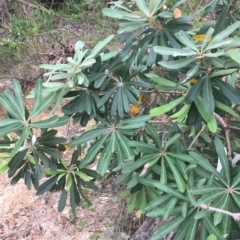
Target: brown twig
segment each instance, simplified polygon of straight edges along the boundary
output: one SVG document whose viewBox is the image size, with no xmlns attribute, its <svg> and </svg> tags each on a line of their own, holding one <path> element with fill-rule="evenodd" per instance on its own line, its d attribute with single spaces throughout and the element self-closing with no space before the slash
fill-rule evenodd
<svg viewBox="0 0 240 240">
<path fill-rule="evenodd" d="M 227 143 L 227 147 L 228 151 L 227 156 L 228 154 L 228 158 L 231 162 L 232 159 L 231 154 L 232 156 L 232 152 L 230 140 L 230 130 L 228 125 L 222 117 L 221 117 L 216 113 L 214 113 L 214 115 L 219 122 L 223 127 L 225 132 Z"/>
<path fill-rule="evenodd" d="M 204 209 L 207 209 L 208 210 L 217 212 L 222 213 L 226 215 L 227 215 L 231 216 L 234 220 L 239 221 L 240 219 L 240 213 L 234 213 L 224 210 L 209 206 L 204 204 L 201 204 L 198 206 Z"/>
<path fill-rule="evenodd" d="M 238 130 L 240 130 L 240 128 L 233 126 L 228 126 L 229 129 Z"/>
<path fill-rule="evenodd" d="M 159 90 L 153 89 L 155 90 L 139 90 L 140 92 L 145 93 L 159 93 L 174 94 L 182 94 L 185 92 L 179 91 L 169 91 Z"/>
<path fill-rule="evenodd" d="M 203 5 L 204 0 L 201 0 L 197 7 L 196 8 L 194 12 L 196 12 L 199 7 L 201 7 L 202 3 Z M 193 15 L 193 12 L 190 14 Z"/>
<path fill-rule="evenodd" d="M 232 8 L 235 4 L 237 1 L 238 0 L 232 0 L 229 5 L 229 7 L 227 15 L 229 14 Z"/>
<path fill-rule="evenodd" d="M 230 114 L 229 116 L 226 123 L 229 125 L 229 123 L 231 119 L 232 116 Z M 239 104 L 237 104 L 233 107 L 233 111 L 235 111 L 239 106 Z"/>
<path fill-rule="evenodd" d="M 202 128 L 195 137 L 190 145 L 187 150 L 190 150 L 194 143 L 200 135 L 205 129 L 206 125 L 204 124 Z"/>
</svg>

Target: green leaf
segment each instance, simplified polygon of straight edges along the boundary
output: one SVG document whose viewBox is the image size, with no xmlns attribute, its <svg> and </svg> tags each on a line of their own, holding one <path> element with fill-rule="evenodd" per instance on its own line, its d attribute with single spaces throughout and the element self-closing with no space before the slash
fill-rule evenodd
<svg viewBox="0 0 240 240">
<path fill-rule="evenodd" d="M 159 183 L 155 183 L 154 186 L 162 191 L 167 193 L 173 196 L 174 197 L 181 199 L 185 201 L 189 201 L 188 200 L 184 195 L 180 194 L 177 190 L 173 189 L 168 186 L 164 184 Z"/>
<path fill-rule="evenodd" d="M 224 194 L 220 200 L 219 202 L 218 200 L 217 208 L 224 210 L 228 210 L 228 209 L 230 205 L 230 201 L 229 194 L 225 193 L 227 194 Z M 214 215 L 214 219 L 213 221 L 215 226 L 216 226 L 222 222 L 224 215 L 223 213 L 215 212 Z"/>
<path fill-rule="evenodd" d="M 44 173 L 46 175 L 55 175 L 60 174 L 64 172 L 67 173 L 67 171 L 65 170 L 59 169 L 57 170 L 43 170 L 42 173 Z"/>
<path fill-rule="evenodd" d="M 58 118 L 57 122 L 54 124 L 54 127 L 59 127 L 67 124 L 69 120 L 69 117 L 65 115 L 63 116 Z"/>
<path fill-rule="evenodd" d="M 137 8 L 138 6 L 139 10 L 147 16 L 150 16 L 150 11 L 148 7 L 145 2 L 145 0 L 136 0 Z"/>
<path fill-rule="evenodd" d="M 165 202 L 169 202 L 167 201 L 172 197 L 167 194 L 165 195 L 160 195 L 162 196 L 158 198 L 154 200 L 153 200 L 147 204 L 143 210 L 146 212 L 150 211 L 150 210 L 154 209 L 158 206 Z"/>
<path fill-rule="evenodd" d="M 30 130 L 28 126 L 24 126 L 19 137 L 10 153 L 10 157 L 11 156 L 15 155 L 19 150 L 21 146 L 22 148 L 23 143 L 25 142 L 29 135 L 30 134 Z"/>
<path fill-rule="evenodd" d="M 59 159 L 63 158 L 62 157 L 61 153 L 46 147 L 40 146 L 38 144 L 37 148 L 43 151 L 47 154 L 48 154 L 54 158 Z"/>
<path fill-rule="evenodd" d="M 172 161 L 172 159 L 166 155 L 165 156 L 165 157 L 172 172 L 174 176 L 174 178 L 176 182 L 179 192 L 183 193 L 184 192 L 186 188 L 186 184 L 184 180 L 176 167 Z"/>
<path fill-rule="evenodd" d="M 196 163 L 192 157 L 187 154 L 183 154 L 170 152 L 167 152 L 166 155 L 168 155 L 176 159 L 184 161 L 195 164 Z"/>
<path fill-rule="evenodd" d="M 206 113 L 210 115 L 213 114 L 215 107 L 215 100 L 213 96 L 212 87 L 211 80 L 210 82 L 209 76 L 206 76 L 206 77 L 203 84 L 203 101 L 206 112 Z"/>
<path fill-rule="evenodd" d="M 221 102 L 215 100 L 216 107 L 217 107 L 228 113 L 237 118 L 240 116 L 230 107 L 229 107 Z"/>
<path fill-rule="evenodd" d="M 84 133 L 79 137 L 76 139 L 72 141 L 68 144 L 69 147 L 73 147 L 81 144 L 91 140 L 92 139 L 97 138 L 95 137 L 100 137 L 106 133 L 106 128 L 102 129 L 93 129 Z"/>
<path fill-rule="evenodd" d="M 173 136 L 165 143 L 164 148 L 165 152 L 168 148 L 168 147 L 172 145 L 177 142 L 179 138 L 181 135 L 182 134 L 178 133 Z"/>
<path fill-rule="evenodd" d="M 8 166 L 9 167 L 8 176 L 9 178 L 12 177 L 23 163 L 23 161 L 28 151 L 28 149 L 25 149 L 25 150 L 17 152 L 17 154 L 9 161 Z"/>
<path fill-rule="evenodd" d="M 22 124 L 22 121 L 17 119 L 1 119 L 0 122 L 0 127 L 3 127 L 14 124 L 14 125 L 17 124 Z"/>
<path fill-rule="evenodd" d="M 180 97 L 174 100 L 169 103 L 153 109 L 150 112 L 150 116 L 155 117 L 153 116 L 158 116 L 167 112 L 168 112 L 174 108 L 182 102 L 183 102 L 185 97 L 183 96 L 181 97 Z"/>
<path fill-rule="evenodd" d="M 61 212 L 64 210 L 66 203 L 68 192 L 69 191 L 67 191 L 64 189 L 63 188 L 58 204 L 58 211 Z"/>
<path fill-rule="evenodd" d="M 55 94 L 53 93 L 43 99 L 41 99 L 41 103 L 38 105 L 37 103 L 38 107 L 34 108 L 34 112 L 32 109 L 31 115 L 30 113 L 29 119 L 33 118 L 37 116 L 41 113 L 48 108 L 55 98 Z"/>
<path fill-rule="evenodd" d="M 185 99 L 186 104 L 189 104 L 193 102 L 199 95 L 202 88 L 203 82 L 205 81 L 206 77 L 203 77 L 197 81 L 198 82 L 194 84 L 189 91 L 186 96 Z"/>
<path fill-rule="evenodd" d="M 103 15 L 113 18 L 122 19 L 124 14 L 126 13 L 123 11 L 118 10 L 114 9 L 107 8 L 103 8 L 102 11 Z M 138 18 L 140 18 L 139 16 Z"/>
<path fill-rule="evenodd" d="M 81 171 L 74 171 L 74 174 L 78 176 L 79 177 L 81 177 L 79 178 L 86 182 L 89 182 L 92 178 L 93 180 L 93 178 L 89 176 L 85 173 Z"/>
<path fill-rule="evenodd" d="M 71 173 L 70 173 L 68 174 L 67 174 L 65 178 L 66 178 L 65 188 L 64 189 L 68 192 L 70 189 L 73 183 L 73 177 Z"/>
<path fill-rule="evenodd" d="M 167 172 L 164 159 L 162 157 L 161 161 L 162 159 L 161 163 L 161 167 L 160 182 L 161 184 L 165 184 L 166 186 L 167 182 Z"/>
<path fill-rule="evenodd" d="M 55 126 L 55 124 L 58 120 L 58 115 L 57 117 L 56 115 L 48 119 L 36 122 L 29 124 L 30 127 L 35 128 L 50 128 Z"/>
<path fill-rule="evenodd" d="M 135 162 L 133 162 L 130 164 L 129 164 L 125 167 L 123 167 L 122 172 L 123 174 L 132 172 L 139 168 L 140 167 L 141 167 L 149 162 L 153 161 L 157 161 L 160 157 L 159 153 L 155 154 L 147 154 L 140 158 Z"/>
<path fill-rule="evenodd" d="M 102 148 L 104 143 L 109 135 L 110 134 L 105 134 L 96 141 L 94 143 L 90 148 L 85 156 L 81 162 L 79 166 L 80 168 L 84 168 L 85 167 L 93 161 L 101 148 Z"/>
<path fill-rule="evenodd" d="M 236 62 L 240 64 L 240 52 L 238 50 L 234 49 L 230 49 L 228 52 L 229 56 Z"/>
<path fill-rule="evenodd" d="M 227 182 L 228 186 L 230 185 L 230 177 L 229 160 L 227 159 L 227 155 L 224 149 L 224 146 L 220 139 L 216 136 L 215 135 L 214 142 L 218 156 L 219 161 L 220 160 L 222 167 L 223 175 Z"/>
<path fill-rule="evenodd" d="M 185 86 L 181 85 L 177 85 L 176 82 L 171 81 L 166 79 L 153 74 L 147 74 L 148 77 L 151 78 L 152 81 L 156 82 L 159 86 L 163 86 L 167 87 L 172 90 L 178 90 L 185 91 L 188 89 Z"/>
<path fill-rule="evenodd" d="M 240 172 L 238 172 L 237 176 L 234 178 L 232 183 L 231 186 L 233 188 L 239 184 L 240 180 Z"/>
<path fill-rule="evenodd" d="M 71 188 L 70 189 L 70 202 L 71 210 L 74 217 L 76 213 L 75 209 L 77 203 L 78 204 L 80 201 L 79 194 L 74 184 L 73 184 Z M 78 198 L 77 196 L 78 194 Z"/>
<path fill-rule="evenodd" d="M 187 234 L 185 238 L 186 239 L 194 239 L 196 238 L 196 234 L 198 225 L 198 221 L 200 220 L 194 219 L 189 227 L 189 229 Z"/>
<path fill-rule="evenodd" d="M 24 120 L 19 115 L 17 112 L 17 111 L 9 101 L 3 94 L 0 94 L 0 103 L 7 112 L 13 117 L 20 120 Z"/>
<path fill-rule="evenodd" d="M 209 47 L 216 42 L 222 41 L 223 39 L 227 37 L 240 27 L 240 21 L 236 21 L 224 30 L 219 33 L 213 37 L 211 41 L 208 46 Z"/>
<path fill-rule="evenodd" d="M 8 168 L 8 163 L 7 159 L 4 161 L 0 160 L 0 174 L 4 173 Z"/>
<path fill-rule="evenodd" d="M 152 139 L 156 142 L 158 147 L 161 147 L 161 142 L 156 130 L 151 124 L 147 122 L 145 126 L 145 127 L 147 131 L 150 135 Z"/>
<path fill-rule="evenodd" d="M 207 123 L 207 125 L 210 131 L 214 133 L 217 131 L 217 127 L 218 127 L 216 119 L 214 116 L 215 115 L 209 115 L 207 114 L 203 105 L 202 99 L 199 96 L 194 102 L 196 107 L 197 107 L 198 112 L 200 113 L 203 118 Z"/>
<path fill-rule="evenodd" d="M 144 153 L 159 153 L 159 149 L 154 146 L 149 144 L 150 143 L 146 143 L 138 141 L 131 141 L 130 140 L 129 145 L 132 147 L 140 149 L 138 150 Z"/>
<path fill-rule="evenodd" d="M 212 115 L 209 115 L 209 117 L 207 123 L 208 129 L 213 133 L 215 133 L 217 130 L 217 122 L 216 118 Z"/>
<path fill-rule="evenodd" d="M 218 240 L 216 236 L 213 234 L 212 234 L 208 236 L 207 239 L 208 240 Z"/>
<path fill-rule="evenodd" d="M 160 12 L 158 15 L 159 17 L 164 18 L 171 18 L 175 15 L 171 12 Z"/>
<path fill-rule="evenodd" d="M 100 157 L 98 161 L 97 169 L 99 173 L 103 176 L 106 172 L 109 166 L 110 162 L 111 159 L 113 155 L 112 151 L 108 150 L 112 148 L 112 143 L 114 142 L 108 141 L 108 142 L 105 146 L 102 152 L 101 153 Z"/>
<path fill-rule="evenodd" d="M 103 62 L 108 60 L 116 56 L 118 52 L 117 51 L 114 51 L 104 54 L 99 55 L 101 56 L 101 61 Z"/>
<path fill-rule="evenodd" d="M 190 230 L 190 226 L 194 220 L 194 218 L 193 220 L 194 214 L 191 214 L 191 215 L 186 218 L 188 219 L 185 219 L 184 224 L 179 228 L 178 229 L 175 234 L 174 239 L 175 240 L 186 240 L 186 238 L 185 238 L 187 233 L 188 233 L 189 228 Z"/>
<path fill-rule="evenodd" d="M 217 238 L 219 240 L 223 240 L 226 238 L 222 237 L 222 235 L 220 231 L 219 231 L 217 226 L 214 226 L 212 222 L 208 216 L 206 216 L 203 220 L 203 222 L 207 229 L 209 233 L 210 233 L 214 234 Z"/>
<path fill-rule="evenodd" d="M 145 122 L 150 120 L 151 118 L 151 116 L 147 115 L 143 115 L 145 116 L 140 116 L 124 120 L 120 122 L 117 126 L 117 128 L 126 130 L 130 129 L 134 129 L 144 127 L 146 123 Z"/>
<path fill-rule="evenodd" d="M 187 66 L 193 62 L 197 60 L 194 58 L 183 58 L 185 59 L 181 59 L 173 61 L 163 62 L 164 61 L 158 62 L 159 65 L 163 67 L 171 70 L 175 70 L 183 68 Z"/>
<path fill-rule="evenodd" d="M 182 205 L 182 216 L 185 218 L 188 212 L 188 204 L 190 203 L 186 202 L 183 202 Z"/>
<path fill-rule="evenodd" d="M 118 144 L 120 144 L 126 158 L 125 160 L 131 160 L 133 158 L 133 154 L 131 148 L 129 146 L 129 140 L 122 134 L 116 131 L 116 135 L 118 140 Z"/>
<path fill-rule="evenodd" d="M 83 68 L 87 68 L 93 65 L 96 61 L 95 59 L 86 59 L 81 63 L 81 67 Z"/>
<path fill-rule="evenodd" d="M 140 20 L 134 17 L 134 19 L 130 19 L 134 21 L 135 21 L 134 25 L 132 22 L 123 22 L 118 25 L 122 26 L 118 29 L 117 33 L 119 34 L 123 34 L 121 33 L 127 32 L 134 31 L 140 28 L 142 29 L 143 28 L 149 25 L 149 23 L 143 23 L 144 19 L 140 19 Z M 126 18 L 126 15 L 123 17 Z M 137 16 L 135 15 L 134 15 L 132 16 Z M 136 21 L 141 21 L 139 22 Z M 111 10 L 113 10 L 112 8 Z"/>
<path fill-rule="evenodd" d="M 141 189 L 138 195 L 137 204 L 137 209 L 140 210 L 144 209 L 144 208 L 146 205 L 146 200 L 147 202 L 146 198 L 146 194 L 147 196 L 145 188 L 141 188 Z"/>
<path fill-rule="evenodd" d="M 179 216 L 163 224 L 159 227 L 157 231 L 151 238 L 151 240 L 158 240 L 165 236 L 169 233 L 176 229 L 176 228 L 186 219 L 182 218 L 182 216 Z"/>
<path fill-rule="evenodd" d="M 16 111 L 16 112 L 21 119 L 24 120 L 25 118 L 25 106 L 23 102 L 24 108 L 24 110 L 22 110 L 22 104 L 19 104 L 18 101 L 10 90 L 9 91 L 8 89 L 4 91 L 4 95 L 9 102 L 12 106 L 13 109 L 12 110 Z M 20 94 L 19 92 L 18 94 Z"/>
<path fill-rule="evenodd" d="M 220 187 L 215 185 L 211 185 L 209 186 L 207 185 L 203 187 L 198 188 L 200 187 L 196 187 L 189 190 L 189 192 L 195 195 L 207 193 L 212 193 L 216 191 L 217 192 L 221 191 L 225 191 L 225 188 L 224 187 Z"/>
<path fill-rule="evenodd" d="M 165 207 L 165 212 L 163 218 L 164 219 L 166 219 L 170 216 L 171 212 L 175 206 L 178 201 L 178 198 L 171 198 L 170 200 Z"/>
<path fill-rule="evenodd" d="M 179 32 L 175 34 L 176 37 L 179 41 L 190 49 L 194 50 L 195 51 L 194 55 L 195 54 L 197 53 L 195 52 L 199 52 L 198 48 L 194 42 L 189 36 L 190 35 L 185 34 L 187 33 L 183 31 L 179 31 Z"/>
<path fill-rule="evenodd" d="M 103 40 L 97 43 L 97 44 L 93 49 L 90 54 L 85 60 L 85 61 L 88 60 L 92 61 L 91 57 L 92 58 L 93 58 L 108 44 L 114 37 L 113 33 L 112 35 L 110 35 Z M 91 65 L 96 62 L 94 61 L 95 62 L 91 62 Z M 112 8 L 111 10 L 113 10 Z M 81 65 L 82 67 L 82 64 Z"/>
<path fill-rule="evenodd" d="M 201 65 L 199 64 L 201 63 L 197 63 L 197 64 L 190 68 L 187 73 L 186 76 L 187 79 L 191 79 L 196 73 L 197 75 L 197 73 L 199 70 Z"/>
<path fill-rule="evenodd" d="M 191 56 L 196 54 L 196 52 L 190 49 L 180 49 L 167 47 L 161 46 L 156 46 L 153 48 L 156 53 L 162 55 L 172 55 L 173 57 L 182 56 Z"/>
<path fill-rule="evenodd" d="M 55 177 L 52 177 L 39 186 L 38 191 L 37 189 L 36 195 L 40 195 L 48 191 L 55 185 L 57 180 L 57 176 L 53 176 Z"/>
<path fill-rule="evenodd" d="M 135 192 L 134 194 L 130 195 L 131 199 L 131 203 L 128 208 L 127 211 L 127 213 L 131 213 L 134 209 L 136 207 L 137 199 L 137 193 Z"/>
<path fill-rule="evenodd" d="M 17 102 L 16 100 L 16 104 L 17 103 L 20 114 L 22 117 L 22 119 L 25 119 L 25 106 L 23 98 L 23 94 L 21 89 L 21 85 L 20 85 L 19 81 L 15 80 L 13 80 L 13 87 Z"/>
<path fill-rule="evenodd" d="M 200 210 L 202 211 L 198 211 L 194 216 L 194 219 L 201 219 L 210 214 L 211 214 L 211 212 L 207 210 Z"/>
<path fill-rule="evenodd" d="M 229 84 L 225 82 L 224 82 L 221 80 L 218 80 L 214 81 L 215 83 L 220 89 L 224 95 L 234 103 L 239 104 L 240 102 L 240 92 L 233 87 Z"/>
<path fill-rule="evenodd" d="M 200 155 L 194 152 L 190 151 L 189 153 L 193 158 L 196 162 L 198 164 L 210 173 L 214 174 L 225 186 L 229 186 L 228 185 L 225 180 L 216 170 L 209 162 L 208 160 L 204 158 Z"/>
<path fill-rule="evenodd" d="M 9 133 L 14 132 L 18 130 L 23 128 L 23 124 L 21 123 L 22 124 L 14 123 L 16 124 L 12 124 L 5 127 L 1 128 L 0 135 L 0 137 L 3 137 Z"/>
<path fill-rule="evenodd" d="M 234 69 L 229 69 L 221 70 L 214 72 L 210 75 L 210 78 L 213 78 L 221 76 L 225 76 L 233 73 L 237 71 L 239 69 L 236 68 L 232 68 Z"/>
<path fill-rule="evenodd" d="M 213 37 L 222 32 L 226 24 L 226 21 L 227 15 L 229 11 L 229 7 L 224 7 L 219 18 L 218 19 L 217 23 L 216 23 L 212 37 Z"/>
</svg>

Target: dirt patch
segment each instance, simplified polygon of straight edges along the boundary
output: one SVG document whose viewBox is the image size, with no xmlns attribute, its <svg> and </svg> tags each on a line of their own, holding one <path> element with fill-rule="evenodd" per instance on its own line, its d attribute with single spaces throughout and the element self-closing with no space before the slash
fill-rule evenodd
<svg viewBox="0 0 240 240">
<path fill-rule="evenodd" d="M 57 208 L 60 192 L 52 193 L 47 193 L 41 196 L 36 196 L 34 189 L 28 191 L 22 180 L 17 185 L 10 185 L 8 177 L 5 173 L 0 179 L 0 238 L 8 240 L 23 239 L 30 240 L 34 239 L 49 240 L 47 239 L 80 240 L 96 239 L 105 240 L 128 239 L 127 234 L 123 233 L 121 228 L 127 220 L 128 217 L 125 213 L 125 205 L 114 193 L 107 190 L 95 193 L 91 193 L 91 198 L 93 201 L 93 206 L 86 206 L 86 202 L 82 202 L 81 206 L 77 208 L 77 215 L 73 217 L 68 203 L 62 213 L 57 212 Z M 118 224 L 117 229 L 115 224 Z"/>
</svg>

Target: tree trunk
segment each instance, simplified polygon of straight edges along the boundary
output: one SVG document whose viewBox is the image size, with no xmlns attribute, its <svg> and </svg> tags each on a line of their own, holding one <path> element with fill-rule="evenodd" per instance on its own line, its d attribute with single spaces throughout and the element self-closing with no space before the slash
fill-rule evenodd
<svg viewBox="0 0 240 240">
<path fill-rule="evenodd" d="M 168 221 L 169 220 L 164 220 L 160 218 L 151 218 L 147 217 L 144 221 L 142 225 L 140 227 L 131 238 L 130 240 L 149 240 L 152 236 L 157 230 L 160 225 Z M 173 239 L 173 232 L 171 232 L 164 238 L 162 239 L 166 240 L 170 240 Z"/>
</svg>

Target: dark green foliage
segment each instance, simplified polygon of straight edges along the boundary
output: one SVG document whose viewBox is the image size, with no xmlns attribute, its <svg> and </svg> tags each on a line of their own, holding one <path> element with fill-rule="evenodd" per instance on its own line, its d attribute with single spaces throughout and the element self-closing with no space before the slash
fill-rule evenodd
<svg viewBox="0 0 240 240">
<path fill-rule="evenodd" d="M 69 195 L 73 215 L 82 198 L 88 201 L 84 193 L 84 188 L 96 189 L 94 182 L 100 175 L 104 175 L 109 171 L 118 173 L 117 184 L 125 184 L 126 190 L 120 195 L 127 196 L 128 212 L 137 211 L 150 217 L 159 217 L 170 220 L 160 226 L 151 239 L 159 240 L 174 231 L 174 239 L 214 239 L 232 239 L 239 238 L 239 218 L 237 214 L 240 210 L 239 187 L 240 178 L 239 169 L 240 139 L 239 113 L 240 93 L 237 88 L 236 73 L 239 69 L 239 54 L 234 50 L 229 50 L 229 56 L 225 56 L 228 49 L 240 47 L 240 39 L 234 35 L 240 26 L 240 21 L 234 21 L 229 26 L 231 8 L 224 3 L 210 3 L 199 12 L 205 14 L 220 9 L 218 21 L 211 23 L 207 23 L 196 30 L 189 22 L 193 18 L 188 16 L 174 17 L 174 10 L 182 1 L 164 10 L 162 1 L 152 1 L 137 0 L 134 4 L 129 0 L 124 6 L 118 1 L 112 3 L 112 9 L 108 8 L 102 10 L 106 16 L 119 19 L 121 39 L 126 43 L 120 52 L 105 49 L 114 36 L 112 35 L 100 42 L 92 49 L 87 49 L 81 40 L 76 43 L 74 56 L 67 58 L 66 63 L 56 64 L 42 64 L 41 68 L 47 69 L 48 82 L 37 81 L 35 90 L 29 95 L 35 99 L 31 112 L 27 112 L 18 80 L 13 82 L 13 92 L 6 90 L 0 95 L 0 103 L 7 111 L 7 119 L 0 120 L 1 136 L 0 147 L 9 153 L 8 174 L 12 179 L 12 185 L 22 178 L 29 189 L 33 183 L 38 195 L 51 191 L 61 191 L 58 207 L 58 211 L 63 211 Z M 95 124 L 92 128 L 72 138 L 69 142 L 64 138 L 56 136 L 58 131 L 50 128 L 66 125 L 70 117 L 74 123 L 85 127 L 91 119 Z M 61 108 L 65 116 L 59 117 L 55 115 L 41 121 L 34 121 L 34 118 L 44 111 L 54 102 L 52 113 L 59 107 L 63 97 L 70 100 Z M 75 147 L 70 161 L 66 161 L 61 152 L 72 147 Z M 88 166 L 97 160 L 97 171 L 89 170 Z M 45 174 L 48 179 L 38 187 L 41 174 Z M 19 138 L 13 140 L 7 135 L 14 131 Z M 35 137 L 33 129 L 41 129 L 41 133 Z M 6 171 L 6 165 L 0 165 L 0 172 Z M 83 150 L 87 152 L 79 161 L 79 156 Z M 193 35 L 197 32 L 204 35 Z"/>
</svg>

